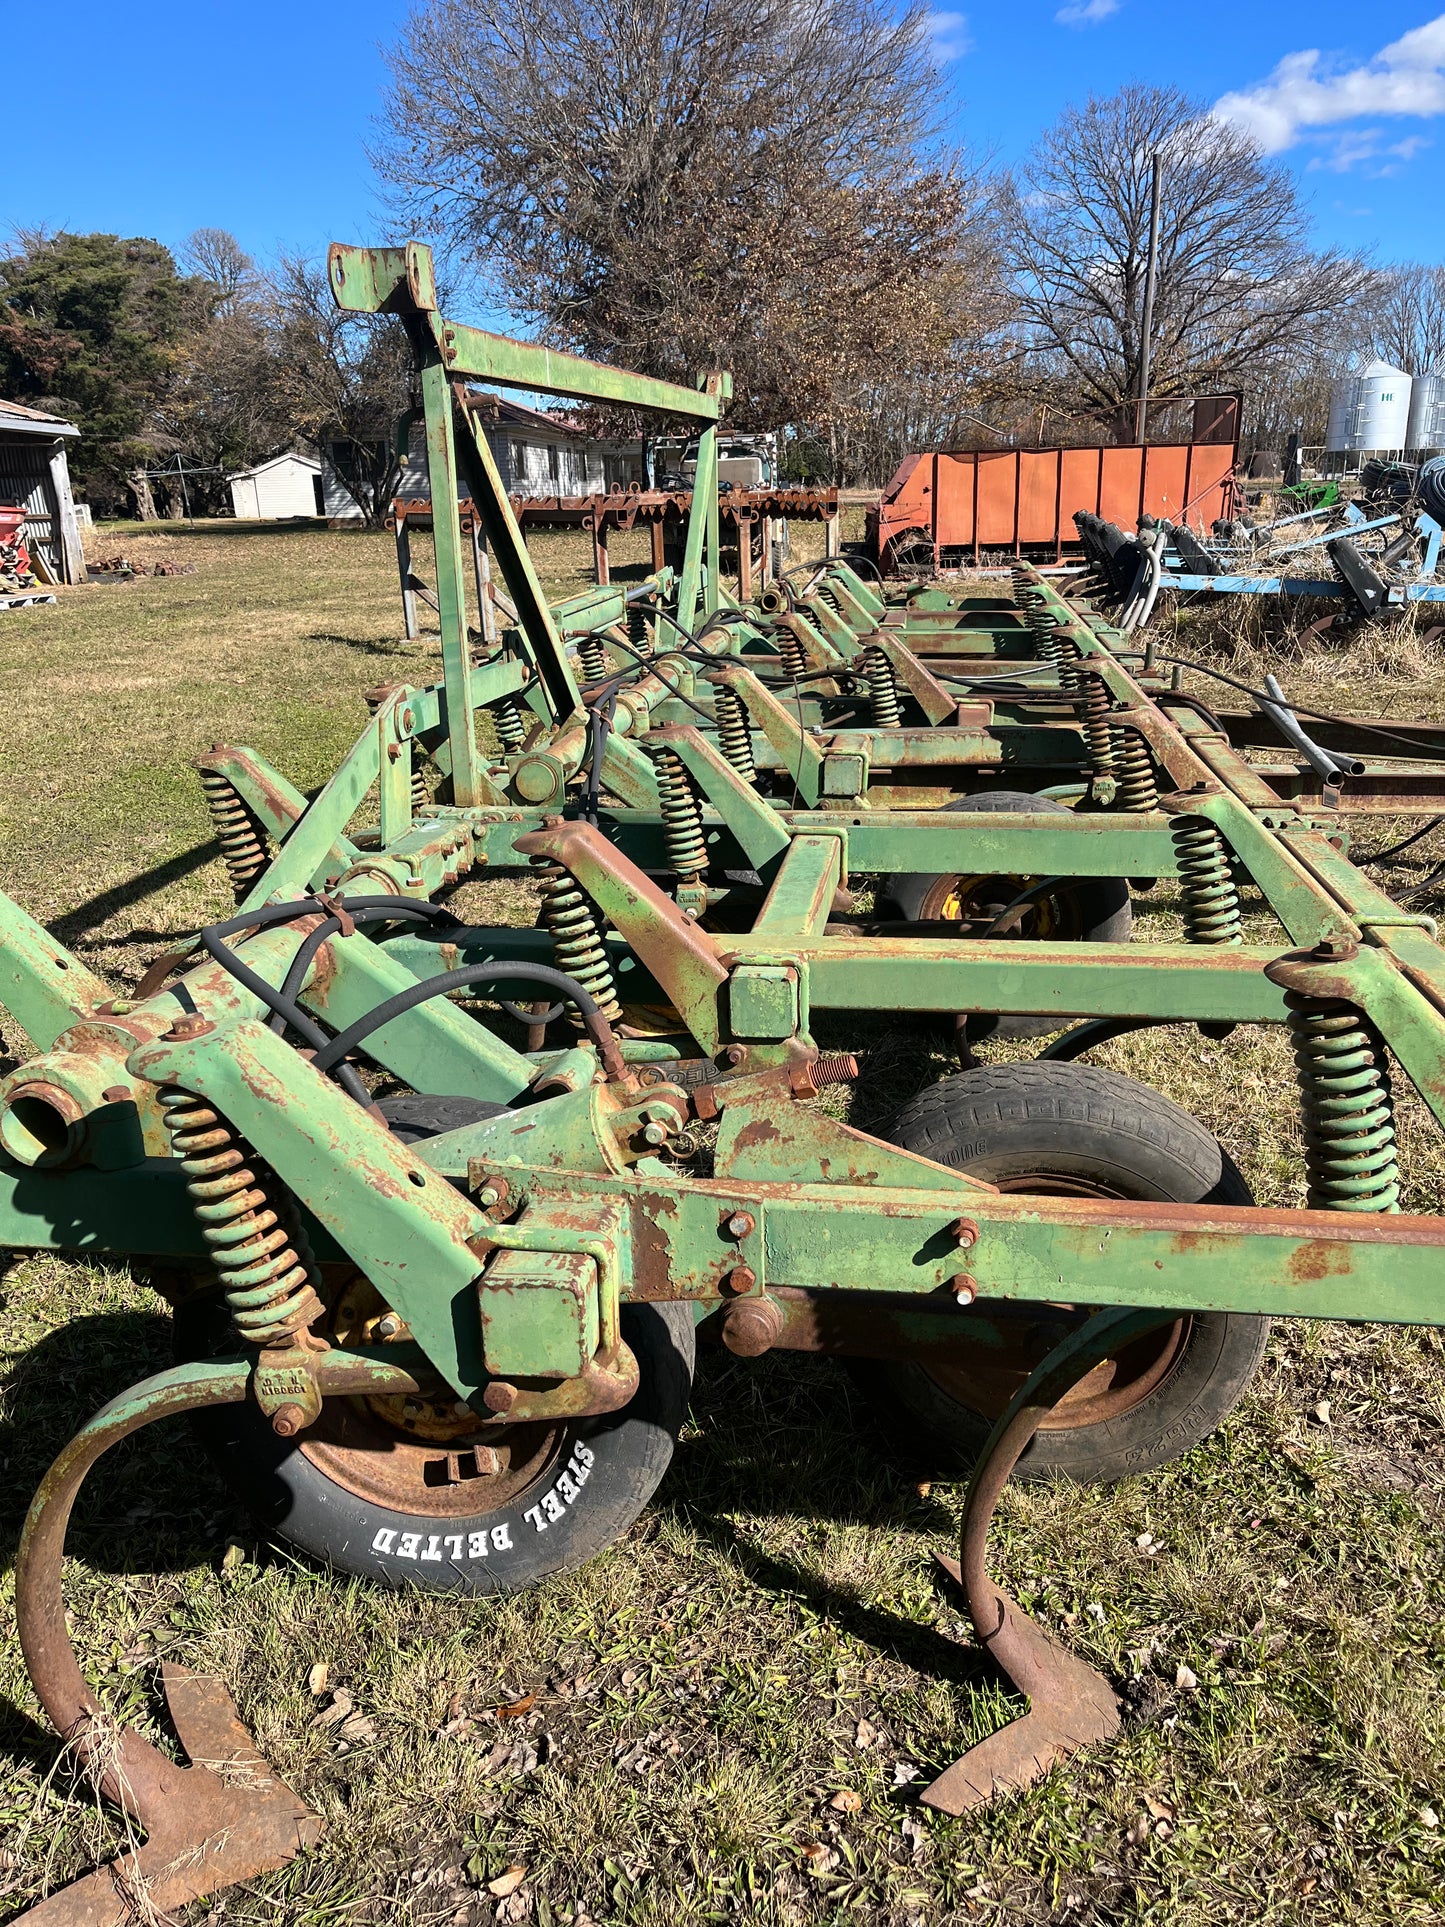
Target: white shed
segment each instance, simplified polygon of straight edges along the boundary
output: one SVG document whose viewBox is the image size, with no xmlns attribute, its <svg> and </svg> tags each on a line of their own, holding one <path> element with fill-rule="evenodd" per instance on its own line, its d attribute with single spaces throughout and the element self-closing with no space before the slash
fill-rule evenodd
<svg viewBox="0 0 1445 1927">
<path fill-rule="evenodd" d="M 85 580 L 85 563 L 70 484 L 65 443 L 81 433 L 73 423 L 15 402 L 0 401 L 0 502 L 25 508 L 25 535 L 32 557 L 39 556 L 55 581 L 77 584 Z"/>
<path fill-rule="evenodd" d="M 317 517 L 326 513 L 320 460 L 291 451 L 228 477 L 234 514 L 237 520 L 279 520 Z"/>
</svg>

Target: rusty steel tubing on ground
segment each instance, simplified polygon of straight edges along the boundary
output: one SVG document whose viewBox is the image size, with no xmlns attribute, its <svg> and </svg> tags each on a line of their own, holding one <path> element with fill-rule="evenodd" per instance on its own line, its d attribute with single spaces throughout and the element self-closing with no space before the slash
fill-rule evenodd
<svg viewBox="0 0 1445 1927">
<path fill-rule="evenodd" d="M 127 1845 L 115 1859 L 51 1895 L 20 1917 L 34 1927 L 125 1927 L 282 1865 L 320 1838 L 321 1822 L 260 1758 L 222 1682 L 166 1663 L 162 1680 L 174 1727 L 191 1764 L 183 1767 L 162 1754 L 131 1727 L 118 1727 L 86 1683 L 67 1630 L 62 1584 L 65 1537 L 75 1499 L 87 1474 L 110 1447 L 158 1419 L 248 1397 L 255 1358 L 229 1358 L 170 1368 L 130 1388 L 104 1407 L 62 1450 L 40 1484 L 26 1517 L 16 1561 L 16 1611 L 20 1642 L 34 1690 L 78 1766 L 127 1817 Z M 410 1393 L 431 1382 L 417 1346 L 386 1347 L 393 1356 L 337 1351 L 320 1356 L 316 1369 L 321 1392 Z M 132 1821 L 146 1833 L 144 1846 L 130 1838 Z"/>
<path fill-rule="evenodd" d="M 1102 1674 L 1059 1644 L 990 1579 L 986 1567 L 987 1535 L 996 1506 L 1020 1457 L 1051 1410 L 1097 1365 L 1131 1342 L 1172 1322 L 1175 1314 L 1154 1308 L 1100 1311 L 1050 1352 L 1016 1393 L 988 1439 L 970 1483 L 961 1529 L 961 1562 L 935 1555 L 941 1568 L 962 1588 L 979 1643 L 1011 1684 L 1031 1701 L 1027 1712 L 975 1746 L 938 1776 L 920 1796 L 926 1805 L 955 1816 L 990 1801 L 997 1793 L 1025 1788 L 1082 1747 L 1115 1737 L 1121 1726 L 1117 1696 Z"/>
</svg>

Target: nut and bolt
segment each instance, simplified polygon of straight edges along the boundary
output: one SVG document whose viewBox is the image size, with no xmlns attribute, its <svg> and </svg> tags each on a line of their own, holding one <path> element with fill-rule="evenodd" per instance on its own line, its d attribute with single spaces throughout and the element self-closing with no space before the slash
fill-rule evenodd
<svg viewBox="0 0 1445 1927">
<path fill-rule="evenodd" d="M 376 1335 L 383 1339 L 390 1339 L 399 1335 L 403 1329 L 403 1321 L 399 1316 L 389 1311 L 379 1319 L 376 1328 Z"/>
<path fill-rule="evenodd" d="M 519 1396 L 518 1387 L 504 1381 L 496 1380 L 487 1385 L 483 1394 L 483 1402 L 491 1412 L 499 1414 L 511 1410 Z"/>
<path fill-rule="evenodd" d="M 194 1012 L 182 1016 L 176 1020 L 165 1034 L 164 1041 L 182 1042 L 190 1040 L 208 1033 L 214 1028 L 212 1022 L 199 1013 Z"/>
<path fill-rule="evenodd" d="M 977 1296 L 976 1283 L 972 1277 L 961 1275 L 953 1280 L 953 1295 L 956 1303 L 961 1307 L 967 1307 L 973 1304 Z"/>
<path fill-rule="evenodd" d="M 724 1277 L 722 1283 L 725 1289 L 736 1294 L 745 1294 L 751 1292 L 757 1284 L 757 1275 L 754 1269 L 746 1264 L 733 1267 Z"/>
<path fill-rule="evenodd" d="M 273 1431 L 278 1437 L 287 1438 L 292 1437 L 304 1427 L 307 1422 L 306 1412 L 300 1405 L 289 1403 L 281 1406 L 272 1416 L 271 1422 Z"/>
<path fill-rule="evenodd" d="M 647 1123 L 642 1134 L 646 1143 L 655 1146 L 663 1144 L 667 1141 L 669 1134 L 666 1124 L 659 1121 Z"/>
<path fill-rule="evenodd" d="M 750 1236 L 755 1228 L 755 1220 L 752 1214 L 746 1211 L 738 1211 L 731 1214 L 725 1221 L 724 1228 L 728 1236 L 739 1241 Z"/>
<path fill-rule="evenodd" d="M 978 1226 L 970 1220 L 960 1218 L 952 1227 L 953 1236 L 960 1249 L 971 1249 L 978 1241 Z"/>
</svg>

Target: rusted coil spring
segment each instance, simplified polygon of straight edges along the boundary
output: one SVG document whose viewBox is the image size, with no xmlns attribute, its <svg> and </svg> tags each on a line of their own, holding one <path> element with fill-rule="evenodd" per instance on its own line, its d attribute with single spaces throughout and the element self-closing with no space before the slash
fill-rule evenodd
<svg viewBox="0 0 1445 1927">
<path fill-rule="evenodd" d="M 756 767 L 752 737 L 747 713 L 737 689 L 726 683 L 717 683 L 714 688 L 714 710 L 720 748 L 734 770 L 750 784 L 756 781 Z"/>
<path fill-rule="evenodd" d="M 1012 597 L 1016 606 L 1023 606 L 1031 581 L 1030 572 L 1022 562 L 1015 560 L 1010 567 Z"/>
<path fill-rule="evenodd" d="M 801 643 L 792 629 L 783 624 L 774 633 L 782 668 L 787 676 L 798 681 L 806 675 L 808 666 L 806 657 Z"/>
<path fill-rule="evenodd" d="M 1061 687 L 1068 690 L 1078 690 L 1079 678 L 1076 669 L 1077 651 L 1071 639 L 1060 633 L 1063 626 L 1060 618 L 1046 606 L 1046 597 L 1042 590 L 1035 589 L 1025 608 L 1025 619 L 1034 643 L 1037 659 L 1050 662 L 1056 667 Z"/>
<path fill-rule="evenodd" d="M 642 601 L 628 604 L 627 615 L 628 640 L 635 652 L 645 658 L 650 658 L 653 652 L 653 630 L 649 627 L 646 606 Z"/>
<path fill-rule="evenodd" d="M 893 664 L 885 651 L 875 645 L 863 651 L 862 664 L 868 683 L 871 707 L 875 726 L 881 729 L 897 728 L 902 724 L 898 685 Z"/>
<path fill-rule="evenodd" d="M 196 1095 L 174 1086 L 163 1086 L 159 1094 L 173 1148 L 186 1174 L 188 1192 L 221 1281 L 236 1331 L 242 1340 L 259 1347 L 280 1345 L 319 1318 L 325 1310 L 317 1293 L 314 1261 L 290 1200 L 225 1120 Z M 276 1197 L 268 1196 L 267 1181 L 277 1186 Z"/>
<path fill-rule="evenodd" d="M 1107 685 L 1099 672 L 1093 671 L 1085 677 L 1085 735 L 1094 771 L 1100 775 L 1112 775 L 1117 765 L 1113 730 L 1110 724 L 1111 699 Z"/>
<path fill-rule="evenodd" d="M 1239 895 L 1217 827 L 1205 817 L 1189 815 L 1175 818 L 1170 826 L 1179 866 L 1181 902 L 1186 938 L 1189 943 L 1216 945 L 1238 944 L 1241 940 Z"/>
<path fill-rule="evenodd" d="M 1159 795 L 1153 763 L 1146 741 L 1140 732 L 1132 728 L 1123 728 L 1118 733 L 1118 746 L 1120 754 L 1118 802 L 1123 811 L 1139 813 L 1151 811 L 1157 806 Z"/>
<path fill-rule="evenodd" d="M 270 860 L 264 834 L 251 809 L 222 772 L 202 766 L 199 772 L 205 798 L 228 871 L 236 902 L 241 903 Z"/>
<path fill-rule="evenodd" d="M 668 866 L 682 879 L 692 879 L 702 875 L 708 866 L 701 808 L 687 772 L 676 752 L 668 748 L 660 748 L 655 753 L 664 846 Z"/>
<path fill-rule="evenodd" d="M 512 695 L 499 699 L 489 708 L 503 750 L 513 752 L 520 751 L 524 746 L 526 735 L 526 726 L 521 704 Z"/>
<path fill-rule="evenodd" d="M 1351 1003 L 1287 992 L 1285 997 L 1304 1114 L 1308 1203 L 1310 1207 L 1390 1214 L 1398 1210 L 1399 1184 L 1391 1092 L 1383 1043 L 1369 1021 Z"/>
<path fill-rule="evenodd" d="M 588 685 L 604 681 L 610 672 L 608 660 L 601 638 L 594 634 L 588 634 L 581 637 L 577 644 L 577 653 Z"/>
<path fill-rule="evenodd" d="M 619 1023 L 622 1014 L 613 973 L 593 907 L 573 878 L 550 857 L 534 856 L 531 861 L 542 891 L 541 918 L 553 941 L 555 967 L 581 985 L 591 996 L 609 1023 Z M 569 1004 L 566 1014 L 574 1029 L 582 1030 L 582 1014 Z"/>
</svg>

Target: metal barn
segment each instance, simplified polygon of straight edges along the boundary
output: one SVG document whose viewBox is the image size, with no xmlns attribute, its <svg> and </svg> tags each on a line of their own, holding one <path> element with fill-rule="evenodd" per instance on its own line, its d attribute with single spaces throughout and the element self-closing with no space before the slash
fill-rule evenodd
<svg viewBox="0 0 1445 1927">
<path fill-rule="evenodd" d="M 24 507 L 26 546 L 56 581 L 69 584 L 85 581 L 85 562 L 68 470 L 66 443 L 81 432 L 73 423 L 11 401 L 0 400 L 0 503 Z"/>
</svg>

